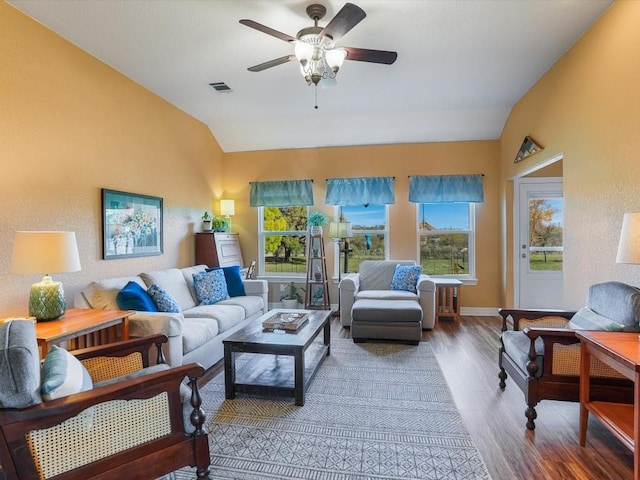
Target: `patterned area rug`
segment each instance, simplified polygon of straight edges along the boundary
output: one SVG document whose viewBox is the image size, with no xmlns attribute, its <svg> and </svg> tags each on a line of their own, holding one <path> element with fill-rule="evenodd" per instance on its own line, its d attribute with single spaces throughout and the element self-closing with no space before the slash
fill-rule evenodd
<svg viewBox="0 0 640 480">
<path fill-rule="evenodd" d="M 202 388 L 203 404 L 208 416 L 212 479 L 264 480 L 269 479 L 325 479 L 336 480 L 359 479 L 491 479 L 456 408 L 446 382 L 428 342 L 422 342 L 419 346 L 373 343 L 356 344 L 346 339 L 332 339 L 331 354 L 320 367 L 307 393 L 304 407 L 295 406 L 292 399 L 239 394 L 234 400 L 225 400 L 223 371 Z M 177 480 L 195 479 L 194 469 L 183 469 L 175 473 Z M 236 361 L 239 366 L 245 354 Z"/>
</svg>

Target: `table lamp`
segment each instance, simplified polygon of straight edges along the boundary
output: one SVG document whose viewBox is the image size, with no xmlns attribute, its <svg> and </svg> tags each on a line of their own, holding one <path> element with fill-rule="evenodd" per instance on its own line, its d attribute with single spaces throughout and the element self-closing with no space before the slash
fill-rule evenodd
<svg viewBox="0 0 640 480">
<path fill-rule="evenodd" d="M 232 199 L 220 199 L 220 214 L 224 216 L 227 221 L 228 227 L 228 231 L 231 232 L 231 218 L 229 218 L 235 214 L 235 201 Z"/>
<path fill-rule="evenodd" d="M 32 284 L 29 302 L 29 315 L 34 317 L 38 320 L 52 320 L 58 318 L 66 312 L 66 303 L 62 283 L 53 281 L 49 274 L 54 273 L 76 272 L 81 270 L 75 232 L 51 231 L 19 231 L 15 234 L 10 271 L 13 273 L 27 275 L 44 274 L 42 281 Z"/>
<path fill-rule="evenodd" d="M 625 213 L 623 219 L 617 254 L 616 259 L 616 263 L 636 264 L 640 264 L 640 213 Z"/>
</svg>

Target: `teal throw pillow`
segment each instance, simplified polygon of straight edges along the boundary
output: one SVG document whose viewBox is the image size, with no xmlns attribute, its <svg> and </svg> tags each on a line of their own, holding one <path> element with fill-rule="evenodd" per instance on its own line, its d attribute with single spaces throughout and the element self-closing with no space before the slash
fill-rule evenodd
<svg viewBox="0 0 640 480">
<path fill-rule="evenodd" d="M 226 282 L 229 297 L 246 296 L 246 294 L 242 277 L 241 270 L 239 265 L 233 265 L 235 266 L 219 267 L 215 267 L 206 270 L 209 271 L 220 269 L 223 271 Z"/>
<path fill-rule="evenodd" d="M 143 287 L 134 281 L 130 281 L 117 295 L 116 298 L 119 308 L 125 310 L 132 310 L 146 312 L 157 312 L 158 310 L 151 297 Z"/>
<path fill-rule="evenodd" d="M 74 356 L 67 351 L 54 345 L 48 353 L 44 361 L 42 375 L 43 379 L 41 389 L 42 398 L 46 401 L 52 400 L 92 389 L 93 385 L 91 378 L 87 370 L 81 362 Z"/>
<path fill-rule="evenodd" d="M 215 270 L 206 271 L 193 274 L 194 283 L 194 287 L 197 299 L 200 305 L 211 305 L 223 300 L 229 298 L 226 281 L 224 273 L 221 269 L 213 269 Z"/>
<path fill-rule="evenodd" d="M 181 311 L 178 303 L 165 289 L 160 286 L 156 284 L 152 284 L 147 291 L 150 296 L 155 304 L 158 311 L 162 312 L 173 313 L 177 313 Z"/>
<path fill-rule="evenodd" d="M 396 290 L 402 290 L 416 293 L 417 283 L 422 273 L 422 267 L 418 265 L 397 265 L 391 282 L 391 289 Z"/>
</svg>

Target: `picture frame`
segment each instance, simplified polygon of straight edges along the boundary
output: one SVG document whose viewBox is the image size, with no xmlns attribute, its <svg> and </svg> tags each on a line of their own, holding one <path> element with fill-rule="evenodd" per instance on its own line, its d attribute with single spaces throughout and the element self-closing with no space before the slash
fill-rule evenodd
<svg viewBox="0 0 640 480">
<path fill-rule="evenodd" d="M 103 243 L 102 256 L 103 260 L 159 255 L 163 254 L 163 198 L 107 189 L 102 188 L 102 231 Z"/>
</svg>

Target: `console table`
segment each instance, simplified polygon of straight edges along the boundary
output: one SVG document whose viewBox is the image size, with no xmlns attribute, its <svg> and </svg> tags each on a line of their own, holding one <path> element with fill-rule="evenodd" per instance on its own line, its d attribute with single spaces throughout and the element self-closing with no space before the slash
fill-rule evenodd
<svg viewBox="0 0 640 480">
<path fill-rule="evenodd" d="M 37 322 L 35 327 L 37 340 L 43 359 L 52 345 L 67 341 L 70 350 L 111 343 L 120 340 L 125 340 L 129 338 L 128 319 L 135 311 L 114 310 L 82 309 L 75 308 L 67 310 L 63 316 L 56 320 Z M 121 329 L 119 336 L 117 330 L 119 325 Z"/>
<path fill-rule="evenodd" d="M 638 333 L 632 333 L 597 331 L 576 331 L 576 335 L 581 341 L 580 386 L 580 445 L 584 447 L 586 440 L 588 414 L 591 413 L 597 418 L 626 446 L 634 453 L 634 479 L 640 480 L 640 407 L 637 403 L 640 395 L 640 339 Z M 592 357 L 597 358 L 607 365 L 634 382 L 636 404 L 627 404 L 598 401 L 590 401 L 590 365 Z"/>
</svg>

